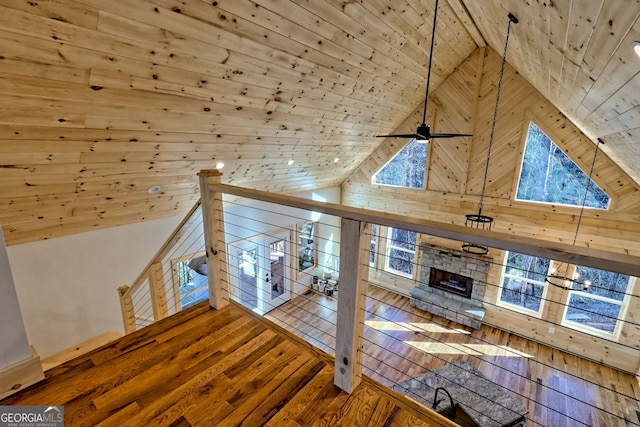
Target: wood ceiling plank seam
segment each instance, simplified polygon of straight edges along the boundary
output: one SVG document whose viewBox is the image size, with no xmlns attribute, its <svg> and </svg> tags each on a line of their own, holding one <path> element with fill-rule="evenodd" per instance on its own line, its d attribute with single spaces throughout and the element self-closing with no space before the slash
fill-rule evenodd
<svg viewBox="0 0 640 427">
<path fill-rule="evenodd" d="M 614 118 L 603 123 L 597 127 L 597 132 L 602 136 L 626 132 L 626 131 L 640 128 L 640 105 L 637 106 L 620 114 Z"/>
<path fill-rule="evenodd" d="M 471 107 L 470 133 L 474 135 L 466 148 L 466 157 L 464 160 L 464 174 L 460 178 L 459 195 L 465 194 L 469 180 L 469 172 L 470 168 L 472 151 L 471 147 L 473 144 L 474 138 L 478 138 L 477 134 L 477 130 L 480 125 L 478 112 L 480 100 L 480 92 L 482 85 L 482 81 L 485 77 L 484 71 L 487 56 L 491 48 L 481 47 L 474 52 L 468 61 L 459 68 L 461 70 L 468 69 L 469 71 L 466 75 L 468 81 L 473 83 L 468 93 L 473 93 L 473 101 Z"/>
<path fill-rule="evenodd" d="M 242 99 L 248 96 L 252 98 L 259 99 L 254 88 L 244 85 L 240 85 L 245 94 L 238 98 L 233 98 L 237 95 L 229 94 L 221 94 L 212 93 L 210 89 L 199 87 L 186 87 L 180 84 L 169 83 L 145 78 L 140 78 L 133 76 L 128 76 L 128 80 L 123 81 L 122 76 L 93 71 L 89 82 L 112 89 L 124 90 L 131 89 L 148 93 L 158 93 L 170 96 L 183 97 L 196 100 L 206 101 L 223 99 L 227 103 L 235 105 L 233 100 L 227 101 L 231 96 L 231 99 Z M 316 98 L 314 102 L 319 110 L 331 112 L 330 109 L 334 108 L 335 104 L 328 103 Z M 296 104 L 288 104 L 284 102 L 277 102 L 269 101 L 269 104 L 273 104 L 273 108 L 278 108 L 283 109 L 290 108 L 294 108 Z"/>
<path fill-rule="evenodd" d="M 400 3 L 383 0 L 376 0 L 372 2 L 366 2 L 362 5 L 369 10 L 372 15 L 382 17 L 384 22 L 397 34 L 401 34 L 401 39 L 404 40 L 401 50 L 411 57 L 418 58 L 424 58 L 423 62 L 427 62 L 428 47 L 431 41 L 431 21 L 425 22 L 420 15 L 422 11 L 412 8 L 405 8 L 402 16 L 395 10 Z M 449 30 L 441 24 L 436 31 L 436 43 L 440 54 L 434 53 L 434 59 L 437 65 L 434 69 L 438 67 L 447 69 L 451 69 L 445 65 L 439 66 L 439 62 L 447 60 L 449 55 L 443 55 L 441 52 L 447 52 L 453 57 L 457 58 L 454 62 L 454 66 L 459 65 L 470 53 L 476 47 L 471 45 L 471 41 L 458 38 L 455 43 L 450 44 L 442 33 L 448 34 Z M 438 16 L 442 19 L 442 13 L 445 19 L 451 18 L 445 7 Z M 409 19 L 408 22 L 403 16 Z"/>
<path fill-rule="evenodd" d="M 90 29 L 95 29 L 97 25 L 97 19 L 98 11 L 96 8 L 84 6 L 71 1 L 58 1 L 58 0 L 42 2 L 26 2 L 19 0 L 3 0 L 3 6 L 47 18 L 71 23 L 71 24 L 84 27 Z"/>
<path fill-rule="evenodd" d="M 341 6 L 334 3 L 318 2 L 309 2 L 302 0 L 292 0 L 299 6 L 307 10 L 322 20 L 335 24 L 339 28 L 349 28 L 350 37 L 356 38 L 362 43 L 372 49 L 374 53 L 379 52 L 390 59 L 400 63 L 406 63 L 411 61 L 415 61 L 415 58 L 403 55 L 397 50 L 396 45 L 387 41 L 384 37 L 380 37 L 376 32 L 370 31 L 359 21 L 343 11 Z M 415 71 L 419 72 L 420 68 L 416 68 Z"/>
<path fill-rule="evenodd" d="M 477 43 L 469 33 L 466 27 L 456 12 L 451 6 L 450 1 L 445 1 L 438 12 L 438 21 L 436 25 L 436 45 L 440 47 L 444 52 L 454 52 L 454 57 L 458 58 L 456 67 L 478 47 Z M 432 9 L 431 4 L 427 4 L 423 1 L 419 0 L 417 1 L 409 0 L 410 9 L 414 11 L 417 20 L 413 25 L 417 26 L 417 32 L 421 35 L 421 39 L 415 40 L 415 43 L 426 55 L 428 51 L 427 47 L 431 40 Z M 390 7 L 398 4 L 390 0 L 384 0 Z M 438 55 L 434 54 L 434 58 L 447 59 L 447 55 Z M 425 12 L 429 13 L 425 17 Z"/>
<path fill-rule="evenodd" d="M 463 0 L 447 0 L 448 5 L 461 23 L 462 23 L 470 37 L 473 39 L 478 47 L 485 47 L 488 45 L 486 39 L 479 29 L 475 21 L 462 1 Z"/>
<path fill-rule="evenodd" d="M 70 141 L 55 139 L 45 141 L 41 140 L 28 140 L 18 141 L 11 139 L 0 139 L 0 146 L 1 150 L 0 154 L 5 155 L 12 153 L 19 155 L 30 154 L 49 154 L 50 152 L 65 153 L 80 151 L 90 149 L 93 145 L 87 141 Z"/>
<path fill-rule="evenodd" d="M 611 96 L 595 110 L 585 118 L 589 121 L 596 127 L 615 118 L 617 115 L 625 113 L 634 108 L 640 104 L 640 100 L 637 95 L 640 91 L 640 72 L 635 75 L 621 87 L 613 92 Z"/>
<path fill-rule="evenodd" d="M 290 74 L 294 73 L 301 79 L 312 70 L 311 69 L 296 71 L 290 66 L 284 67 L 274 62 L 268 58 L 268 62 L 262 59 L 259 60 L 265 65 L 260 68 L 266 73 L 267 70 L 281 70 Z M 229 60 L 233 58 L 234 51 L 227 50 L 228 48 L 223 50 L 227 53 L 226 58 L 223 62 L 228 65 L 232 64 Z M 223 66 L 222 70 L 218 75 L 230 77 L 231 76 L 230 72 L 233 71 L 227 66 Z M 239 50 L 236 54 L 242 56 L 247 59 L 251 59 L 258 61 L 259 59 L 251 58 Z M 130 26 L 140 27 L 143 24 L 135 24 L 135 21 L 126 20 L 130 22 Z M 213 62 L 209 65 L 212 67 L 221 66 L 217 62 Z M 114 29 L 109 28 L 105 28 L 104 31 L 111 32 L 115 32 Z M 200 41 L 194 39 L 190 39 L 190 43 L 196 43 Z M 173 66 L 180 65 L 183 61 L 177 61 Z M 213 48 L 217 48 L 219 47 L 209 44 Z M 116 17 L 122 20 L 127 18 Z M 344 79 L 342 79 L 342 84 L 344 84 Z M 317 82 L 321 81 L 317 78 Z M 149 26 L 149 28 L 156 29 L 154 28 Z M 243 64 L 247 62 L 244 60 Z"/>
<path fill-rule="evenodd" d="M 33 16 L 26 16 L 15 11 L 11 12 L 3 11 L 2 17 L 3 28 L 13 30 L 25 36 L 39 38 L 46 40 L 52 38 L 57 41 L 62 57 L 58 58 L 63 64 L 67 61 L 63 52 L 73 47 L 82 48 L 85 52 L 92 51 L 110 53 L 116 48 L 122 53 L 127 53 L 128 57 L 137 59 L 146 58 L 149 62 L 158 60 L 147 46 L 136 46 L 131 44 L 129 40 L 122 41 L 113 36 L 109 36 L 97 31 L 93 31 L 78 27 L 74 27 L 66 23 Z M 18 25 L 24 21 L 28 22 L 30 31 Z M 100 46 L 104 47 L 102 51 L 98 50 Z"/>
<path fill-rule="evenodd" d="M 320 133 L 324 133 L 324 127 L 306 123 L 304 129 L 295 123 L 278 122 L 274 121 L 266 123 L 261 119 L 256 119 L 249 117 L 226 116 L 197 118 L 182 114 L 181 117 L 173 117 L 169 120 L 163 120 L 157 117 L 149 120 L 141 120 L 136 118 L 93 115 L 85 116 L 86 120 L 82 125 L 91 128 L 141 130 L 172 131 L 190 131 L 195 133 L 223 134 L 228 133 L 238 135 L 306 137 L 312 137 Z M 361 135 L 360 131 L 352 131 L 344 127 L 337 132 L 332 132 L 331 135 Z M 13 114 L 16 118 L 8 123 L 14 123 L 20 118 L 22 123 L 33 123 L 38 119 L 34 117 L 24 117 Z M 69 116 L 70 120 L 63 125 L 72 126 L 75 121 L 75 116 Z M 215 124 L 222 118 L 231 120 L 221 125 Z M 0 123 L 4 123 L 3 110 L 0 109 Z M 58 120 L 50 117 L 51 121 Z"/>
<path fill-rule="evenodd" d="M 226 14 L 217 14 L 219 23 L 212 20 L 204 20 L 199 14 L 206 3 L 194 3 L 186 7 L 180 7 L 180 13 L 184 16 L 191 16 L 200 20 L 206 22 L 242 37 L 252 40 L 256 43 L 265 44 L 280 51 L 291 53 L 302 58 L 307 58 L 316 64 L 331 69 L 337 70 L 345 74 L 358 78 L 362 78 L 362 72 L 368 73 L 374 81 L 379 80 L 378 74 L 385 75 L 385 69 L 365 69 L 369 61 L 350 60 L 351 52 L 341 49 L 335 44 L 326 40 L 319 43 L 315 37 L 313 41 L 308 40 L 306 44 L 299 40 L 294 40 L 279 32 L 279 28 L 274 24 L 268 27 L 264 26 L 271 20 L 280 19 L 278 15 L 273 15 L 264 22 L 252 18 L 258 14 L 268 9 L 258 8 L 256 13 L 255 8 L 251 11 L 245 11 L 244 15 L 228 16 L 229 13 L 242 13 L 242 7 L 249 4 L 242 2 L 230 2 L 225 4 L 227 9 Z M 386 81 L 394 85 L 396 81 L 405 82 L 405 74 L 392 73 L 387 76 Z M 174 4 L 172 0 L 156 0 L 155 3 L 167 8 Z M 297 38 L 304 36 L 298 31 L 308 31 L 292 22 L 298 29 Z M 269 31 L 269 36 L 265 37 L 264 31 L 256 31 L 256 27 Z M 348 64 L 361 70 L 357 72 L 349 68 Z M 215 9 L 219 9 L 221 5 L 219 1 Z M 406 84 L 410 84 L 411 80 L 406 80 Z M 245 21 L 252 24 L 248 26 Z M 231 8 L 232 4 L 236 8 Z M 345 66 L 341 66 L 344 61 Z"/>
<path fill-rule="evenodd" d="M 568 36 L 570 28 L 570 19 L 572 15 L 572 11 L 575 7 L 573 0 L 566 2 L 553 3 L 547 8 L 549 25 L 548 28 L 550 66 L 549 73 L 552 84 L 549 90 L 549 99 L 553 99 L 558 97 L 563 77 L 564 62 L 568 60 L 566 57 L 566 52 L 568 48 Z"/>
<path fill-rule="evenodd" d="M 28 153 L 4 152 L 0 151 L 0 165 L 34 165 L 45 164 L 68 163 L 78 163 L 80 158 L 80 152 L 61 152 L 51 151 L 47 153 Z"/>
<path fill-rule="evenodd" d="M 394 31 L 402 36 L 406 41 L 402 46 L 401 50 L 411 57 L 418 58 L 423 58 L 423 69 L 428 61 L 428 48 L 431 42 L 432 19 L 425 20 L 422 16 L 424 10 L 417 9 L 411 5 L 398 11 L 398 6 L 406 6 L 400 3 L 386 0 L 378 0 L 365 3 L 373 13 L 379 16 L 383 16 L 385 22 L 393 24 Z M 440 24 L 437 30 L 434 51 L 434 59 L 439 68 L 449 69 L 443 64 L 450 56 L 457 58 L 456 65 L 470 53 L 469 43 L 465 43 L 462 36 L 454 43 L 449 43 L 450 30 L 441 21 L 450 17 L 445 14 L 447 8 L 441 8 L 439 15 Z M 426 79 L 426 70 L 422 74 Z M 446 51 L 449 55 L 441 54 Z"/>
<path fill-rule="evenodd" d="M 403 34 L 396 32 L 394 28 L 387 25 L 385 21 L 380 19 L 377 14 L 366 7 L 366 4 L 362 4 L 358 2 L 348 3 L 341 2 L 340 0 L 329 0 L 328 3 L 334 7 L 339 12 L 348 16 L 356 22 L 360 23 L 369 32 L 375 34 L 375 36 L 384 40 L 390 45 L 396 47 L 405 45 L 407 41 Z"/>
<path fill-rule="evenodd" d="M 600 10 L 594 30 L 590 38 L 583 58 L 584 70 L 589 76 L 594 81 L 599 79 L 600 75 L 606 66 L 612 59 L 616 50 L 633 24 L 640 15 L 640 4 L 637 2 L 630 2 L 626 0 L 611 0 L 606 2 L 606 7 L 602 6 Z"/>
<path fill-rule="evenodd" d="M 86 123 L 85 116 L 81 115 L 66 114 L 63 119 L 58 115 L 40 111 L 22 111 L 11 109 L 0 109 L 0 124 L 14 125 L 45 126 L 58 126 L 61 128 L 82 128 L 86 127 Z"/>
<path fill-rule="evenodd" d="M 268 58 L 266 58 L 272 60 L 272 58 L 270 57 Z"/>
<path fill-rule="evenodd" d="M 54 81 L 58 81 L 68 83 L 89 84 L 89 70 L 66 65 L 46 64 L 20 58 L 7 57 L 7 52 L 3 50 L 2 66 L 3 76 L 31 77 Z"/>
<path fill-rule="evenodd" d="M 64 65 L 64 62 L 59 55 L 59 49 L 62 43 L 23 35 L 2 29 L 0 29 L 0 36 L 3 42 L 2 48 L 3 50 L 3 56 L 17 60 L 26 61 L 31 61 L 59 66 Z"/>
<path fill-rule="evenodd" d="M 618 91 L 624 90 L 626 85 L 634 79 L 638 75 L 637 56 L 631 47 L 632 43 L 640 38 L 640 20 L 637 21 L 638 30 L 630 29 L 622 40 L 621 44 L 604 68 L 582 103 L 587 110 L 593 112 L 602 108 L 602 106 L 611 102 L 611 98 Z M 632 93 L 628 93 L 633 102 L 639 99 Z M 611 105 L 605 109 L 612 110 Z M 589 115 L 584 118 L 589 121 Z"/>
<path fill-rule="evenodd" d="M 297 4 L 296 6 L 287 9 L 287 13 L 282 18 L 297 24 L 303 27 L 314 28 L 319 36 L 329 41 L 337 44 L 350 51 L 358 52 L 358 55 L 366 61 L 371 61 L 376 64 L 388 67 L 390 63 L 396 63 L 403 64 L 403 67 L 397 69 L 396 72 L 402 72 L 408 69 L 415 73 L 418 77 L 424 74 L 424 66 L 411 57 L 399 58 L 401 57 L 388 57 L 385 53 L 378 50 L 379 46 L 375 44 L 370 45 L 361 41 L 355 36 L 351 36 L 346 32 L 333 24 L 336 14 L 329 17 L 320 17 L 309 10 Z M 266 8 L 272 13 L 277 16 L 282 8 L 282 4 L 272 1 L 265 1 L 260 4 L 259 11 Z M 232 9 L 225 5 L 232 4 L 237 7 L 237 2 L 227 2 L 222 8 L 233 13 L 236 9 Z M 377 55 L 382 55 L 387 59 L 376 60 Z M 264 22 L 253 12 L 251 16 L 255 15 L 258 22 Z M 297 37 L 299 36 L 299 31 L 290 31 Z M 276 22 L 272 19 L 266 19 L 270 22 Z M 291 34 L 282 34 L 286 36 L 291 37 Z M 342 56 L 337 59 L 343 60 Z M 245 18 L 248 16 L 244 13 Z"/>
<path fill-rule="evenodd" d="M 277 52 L 276 56 L 272 50 L 260 50 L 261 45 L 229 33 L 222 32 L 220 29 L 163 8 L 156 7 L 152 2 L 144 1 L 132 3 L 114 4 L 97 0 L 75 0 L 81 3 L 94 6 L 100 9 L 145 25 L 164 29 L 173 33 L 205 42 L 227 49 L 233 48 L 241 52 L 246 51 L 247 54 L 253 54 L 269 62 L 280 63 L 286 67 L 292 67 L 301 68 L 308 72 L 313 69 L 314 65 L 300 58 L 295 57 L 284 52 Z"/>
</svg>

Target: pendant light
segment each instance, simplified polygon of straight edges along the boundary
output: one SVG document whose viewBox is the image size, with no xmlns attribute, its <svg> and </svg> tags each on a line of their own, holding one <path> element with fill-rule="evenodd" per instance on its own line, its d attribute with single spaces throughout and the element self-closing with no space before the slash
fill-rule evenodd
<svg viewBox="0 0 640 427">
<path fill-rule="evenodd" d="M 556 268 L 552 269 L 551 274 L 545 278 L 545 283 L 546 282 L 554 286 L 569 290 L 575 290 L 582 291 L 586 290 L 590 287 L 591 283 L 589 280 L 582 280 L 578 272 L 576 271 L 571 275 L 569 275 L 570 264 L 567 262 L 563 262 Z M 605 144 L 600 137 L 597 141 L 589 175 L 589 180 L 586 185 L 580 212 L 577 223 L 576 229 L 573 240 L 573 246 L 575 246 L 585 207 L 589 189 L 592 181 L 592 176 L 600 144 Z M 559 274 L 558 270 L 563 270 L 563 272 Z"/>
<path fill-rule="evenodd" d="M 499 103 L 504 72 L 511 25 L 512 23 L 516 24 L 519 22 L 516 16 L 509 12 L 508 17 L 509 20 L 507 28 L 506 37 L 499 80 L 497 90 L 497 94 L 489 143 L 487 154 L 483 181 L 483 185 L 480 200 L 478 206 L 478 214 L 465 214 L 465 226 L 472 228 L 490 231 L 493 223 L 493 218 L 482 214 L 483 202 L 486 189 L 486 185 L 490 158 L 493 143 Z M 489 252 L 489 248 L 483 245 L 466 242 L 462 246 L 462 250 L 468 253 L 478 255 L 484 255 Z"/>
</svg>

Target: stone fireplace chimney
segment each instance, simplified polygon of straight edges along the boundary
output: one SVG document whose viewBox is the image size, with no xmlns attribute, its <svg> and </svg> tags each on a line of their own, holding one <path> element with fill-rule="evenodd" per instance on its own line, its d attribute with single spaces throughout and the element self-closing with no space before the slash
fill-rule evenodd
<svg viewBox="0 0 640 427">
<path fill-rule="evenodd" d="M 478 256 L 471 256 L 467 253 L 426 244 L 420 244 L 422 255 L 420 262 L 420 272 L 417 286 L 411 292 L 411 305 L 417 308 L 476 329 L 480 327 L 484 312 L 482 301 L 484 296 L 490 263 L 486 258 Z"/>
</svg>

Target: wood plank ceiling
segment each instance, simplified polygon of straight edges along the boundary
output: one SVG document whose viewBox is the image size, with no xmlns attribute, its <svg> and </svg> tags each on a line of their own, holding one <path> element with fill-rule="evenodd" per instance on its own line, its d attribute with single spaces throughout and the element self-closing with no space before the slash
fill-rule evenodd
<svg viewBox="0 0 640 427">
<path fill-rule="evenodd" d="M 130 2 L 107 0 L 0 0 L 0 220 L 8 245 L 185 213 L 199 197 L 196 173 L 222 162 L 225 183 L 286 193 L 338 185 L 382 142 L 376 135 L 391 132 L 423 102 L 434 0 L 219 0 L 153 0 Z M 502 53 L 507 11 L 513 11 L 522 22 L 513 28 L 508 61 L 591 138 L 604 137 L 606 152 L 640 184 L 640 89 L 640 58 L 634 57 L 631 42 L 640 39 L 640 0 L 560 0 L 552 2 L 513 0 L 444 0 L 440 2 L 431 92 L 477 48 L 487 44 Z M 159 193 L 148 195 L 146 189 L 154 184 L 163 187 Z"/>
</svg>

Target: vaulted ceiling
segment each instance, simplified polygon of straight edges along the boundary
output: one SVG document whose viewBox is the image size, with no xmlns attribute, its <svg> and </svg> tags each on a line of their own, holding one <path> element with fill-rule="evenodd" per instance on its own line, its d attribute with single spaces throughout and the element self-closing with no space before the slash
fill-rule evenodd
<svg viewBox="0 0 640 427">
<path fill-rule="evenodd" d="M 128 2 L 108 0 L 0 0 L 0 220 L 8 245 L 184 213 L 199 197 L 196 173 L 222 162 L 225 183 L 286 193 L 340 184 L 383 141 L 375 135 L 392 132 L 423 103 L 435 0 L 244 0 L 155 0 Z M 507 61 L 589 137 L 605 139 L 604 151 L 640 184 L 640 60 L 633 52 L 632 42 L 640 39 L 640 0 L 440 0 L 430 92 L 434 90 L 479 47 L 488 46 L 502 54 L 508 11 L 521 20 L 512 29 Z M 148 186 L 161 185 L 159 193 L 147 194 Z"/>
</svg>

